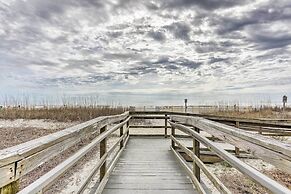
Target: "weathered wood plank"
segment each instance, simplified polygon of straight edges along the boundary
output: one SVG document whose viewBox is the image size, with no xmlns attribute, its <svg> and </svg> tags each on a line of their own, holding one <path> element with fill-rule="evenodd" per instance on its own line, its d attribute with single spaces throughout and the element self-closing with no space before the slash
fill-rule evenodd
<svg viewBox="0 0 291 194">
<path fill-rule="evenodd" d="M 178 122 L 197 127 L 216 137 L 252 154 L 253 155 L 274 165 L 291 173 L 291 159 L 290 155 L 291 151 L 291 144 L 283 143 L 274 139 L 269 138 L 258 134 L 252 134 L 240 129 L 215 122 L 205 119 L 197 117 L 173 116 L 172 115 L 171 119 Z"/>
<path fill-rule="evenodd" d="M 163 125 L 152 125 L 154 126 L 146 125 L 131 125 L 130 128 L 152 128 L 150 129 L 155 128 L 157 128 L 162 129 L 166 127 Z M 170 126 L 167 126 L 167 128 L 170 128 Z"/>
<path fill-rule="evenodd" d="M 194 189 L 190 180 L 178 164 L 171 152 L 169 152 L 169 140 L 159 137 L 152 138 L 146 137 L 133 137 L 131 135 L 127 146 L 121 156 L 109 178 L 108 182 L 105 187 L 104 193 L 110 194 L 111 193 L 118 193 L 122 191 L 127 191 L 124 193 L 137 193 L 142 194 L 151 193 L 155 190 L 159 193 L 188 193 L 194 194 L 198 192 Z"/>
</svg>

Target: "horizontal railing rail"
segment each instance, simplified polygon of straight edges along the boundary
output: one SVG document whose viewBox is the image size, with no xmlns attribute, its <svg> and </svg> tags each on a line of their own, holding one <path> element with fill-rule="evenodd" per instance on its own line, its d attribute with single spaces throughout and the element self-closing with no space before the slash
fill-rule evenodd
<svg viewBox="0 0 291 194">
<path fill-rule="evenodd" d="M 74 164 L 89 151 L 93 149 L 97 144 L 101 143 L 113 132 L 122 127 L 126 124 L 129 125 L 129 112 L 122 113 L 124 114 L 109 116 L 103 116 L 63 130 L 31 141 L 11 147 L 0 151 L 0 192 L 15 193 L 18 191 L 19 179 L 45 162 L 60 154 L 82 140 L 94 135 L 98 135 L 92 142 L 79 150 L 72 156 L 59 165 L 47 174 L 28 186 L 29 190 L 23 190 L 26 191 L 31 191 L 28 193 L 33 193 L 40 188 L 40 190 L 48 185 Z M 114 127 L 106 132 L 102 133 L 108 125 L 121 121 L 123 121 L 122 123 L 118 124 Z M 96 134 L 100 131 L 100 135 Z"/>
<path fill-rule="evenodd" d="M 148 115 L 156 115 L 154 116 L 162 115 L 166 115 L 170 116 L 171 115 L 190 116 L 202 117 L 211 120 L 219 122 L 227 122 L 234 123 L 238 122 L 242 124 L 246 124 L 254 126 L 276 127 L 279 128 L 287 128 L 291 129 L 291 123 L 284 120 L 272 119 L 254 119 L 244 118 L 230 117 L 206 114 L 189 113 L 181 112 L 161 111 L 130 111 L 130 115 L 134 116 L 143 115 L 143 116 Z"/>
</svg>

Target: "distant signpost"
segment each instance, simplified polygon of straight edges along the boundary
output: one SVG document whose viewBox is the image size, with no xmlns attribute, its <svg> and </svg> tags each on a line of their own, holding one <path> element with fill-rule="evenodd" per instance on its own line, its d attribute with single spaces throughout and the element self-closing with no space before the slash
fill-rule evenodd
<svg viewBox="0 0 291 194">
<path fill-rule="evenodd" d="M 283 97 L 283 110 L 284 112 L 286 107 L 287 101 L 287 96 L 285 94 Z"/>
<path fill-rule="evenodd" d="M 187 111 L 187 99 L 184 99 L 185 107 L 185 114 Z"/>
</svg>

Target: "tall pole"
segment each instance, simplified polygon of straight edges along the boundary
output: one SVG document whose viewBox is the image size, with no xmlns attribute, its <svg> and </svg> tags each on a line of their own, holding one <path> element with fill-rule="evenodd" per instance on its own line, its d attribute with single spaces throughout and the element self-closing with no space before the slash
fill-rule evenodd
<svg viewBox="0 0 291 194">
<path fill-rule="evenodd" d="M 283 112 L 285 112 L 285 110 L 287 102 L 287 96 L 285 94 L 283 97 Z"/>
</svg>

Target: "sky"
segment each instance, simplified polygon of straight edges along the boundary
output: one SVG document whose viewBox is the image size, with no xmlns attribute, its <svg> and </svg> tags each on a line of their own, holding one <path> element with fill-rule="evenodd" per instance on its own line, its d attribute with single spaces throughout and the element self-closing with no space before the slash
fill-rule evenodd
<svg viewBox="0 0 291 194">
<path fill-rule="evenodd" d="M 99 104 L 142 105 L 181 105 L 186 97 L 190 104 L 233 103 L 250 104 L 266 102 L 281 103 L 283 94 L 291 97 L 291 0 L 137 0 L 0 0 L 0 101 L 20 98 L 26 96 L 33 102 L 52 99 L 56 102 L 64 97 L 77 98 L 95 96 Z"/>
</svg>

